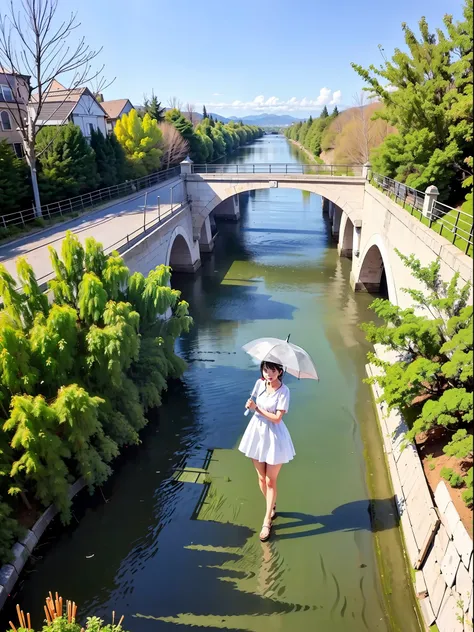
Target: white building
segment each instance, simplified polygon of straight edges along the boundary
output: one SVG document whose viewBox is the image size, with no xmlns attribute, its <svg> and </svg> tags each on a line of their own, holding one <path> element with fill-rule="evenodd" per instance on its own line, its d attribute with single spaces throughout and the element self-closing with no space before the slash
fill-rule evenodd
<svg viewBox="0 0 474 632">
<path fill-rule="evenodd" d="M 72 122 L 80 128 L 83 135 L 89 140 L 92 130 L 100 130 L 105 137 L 107 133 L 107 114 L 88 88 L 80 88 L 69 90 L 56 81 L 53 81 L 46 94 L 37 123 L 38 127 L 46 125 L 62 125 Z M 35 95 L 33 95 L 29 107 L 36 111 Z"/>
</svg>

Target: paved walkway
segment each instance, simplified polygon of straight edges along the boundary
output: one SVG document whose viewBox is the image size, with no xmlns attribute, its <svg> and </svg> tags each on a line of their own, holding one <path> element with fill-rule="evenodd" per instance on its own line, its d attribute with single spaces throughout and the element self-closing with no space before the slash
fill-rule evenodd
<svg viewBox="0 0 474 632">
<path fill-rule="evenodd" d="M 67 230 L 72 230 L 83 244 L 86 238 L 92 236 L 107 248 L 143 226 L 145 194 L 147 192 L 147 202 L 146 219 L 147 223 L 158 216 L 158 196 L 160 205 L 160 216 L 166 216 L 171 210 L 171 200 L 175 204 L 184 200 L 184 191 L 180 178 L 174 178 L 149 189 L 128 200 L 120 200 L 106 208 L 89 213 L 69 221 L 57 224 L 45 230 L 24 237 L 4 245 L 0 247 L 0 261 L 11 275 L 17 280 L 16 265 L 16 258 L 24 255 L 32 266 L 38 279 L 44 280 L 52 271 L 48 246 L 52 245 L 59 252 Z"/>
</svg>

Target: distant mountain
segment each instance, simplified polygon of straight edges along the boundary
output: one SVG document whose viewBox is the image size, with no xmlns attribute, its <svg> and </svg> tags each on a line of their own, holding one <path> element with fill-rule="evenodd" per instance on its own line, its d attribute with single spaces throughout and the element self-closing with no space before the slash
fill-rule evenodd
<svg viewBox="0 0 474 632">
<path fill-rule="evenodd" d="M 264 113 L 256 115 L 249 115 L 241 117 L 237 116 L 225 117 L 218 114 L 209 112 L 208 115 L 214 119 L 223 123 L 227 123 L 231 121 L 241 121 L 245 124 L 263 127 L 281 127 L 288 126 L 296 122 L 305 119 L 299 119 L 292 116 L 283 114 L 281 115 Z M 202 121 L 202 114 L 198 112 L 193 112 L 192 118 L 195 123 Z M 143 113 L 145 107 L 141 106 L 134 106 L 138 112 Z M 183 115 L 189 118 L 189 114 L 183 111 Z M 166 108 L 168 111 L 170 108 Z"/>
<path fill-rule="evenodd" d="M 256 115 L 250 115 L 242 117 L 238 117 L 234 116 L 229 118 L 239 121 L 242 120 L 244 124 L 255 125 L 263 127 L 267 127 L 288 126 L 300 120 L 301 120 L 290 115 L 282 114 L 271 114 L 264 113 Z"/>
</svg>

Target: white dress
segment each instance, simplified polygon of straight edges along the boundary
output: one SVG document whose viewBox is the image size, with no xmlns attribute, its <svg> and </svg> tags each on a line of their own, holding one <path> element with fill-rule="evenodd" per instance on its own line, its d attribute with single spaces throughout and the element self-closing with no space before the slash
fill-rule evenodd
<svg viewBox="0 0 474 632">
<path fill-rule="evenodd" d="M 273 423 L 258 413 L 255 413 L 247 427 L 238 448 L 248 457 L 272 465 L 287 463 L 295 457 L 295 450 L 288 430 L 282 419 L 281 423 Z M 271 413 L 275 413 L 279 410 L 289 411 L 290 392 L 287 386 L 283 384 L 274 393 L 268 393 L 266 389 L 266 382 L 259 378 L 254 387 L 251 396 L 256 398 L 257 407 Z"/>
</svg>

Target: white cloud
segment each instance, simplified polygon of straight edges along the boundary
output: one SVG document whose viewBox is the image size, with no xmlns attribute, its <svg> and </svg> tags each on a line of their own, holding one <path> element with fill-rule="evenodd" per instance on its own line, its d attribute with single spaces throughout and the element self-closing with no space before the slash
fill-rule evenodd
<svg viewBox="0 0 474 632">
<path fill-rule="evenodd" d="M 278 97 L 272 96 L 274 97 L 270 97 L 265 103 L 265 105 L 272 106 L 273 106 L 277 105 L 279 101 Z"/>
<path fill-rule="evenodd" d="M 276 96 L 271 96 L 267 98 L 263 95 L 258 95 L 251 101 L 247 101 L 235 100 L 231 102 L 217 101 L 210 103 L 206 103 L 206 107 L 208 108 L 244 111 L 277 112 L 319 111 L 326 105 L 336 105 L 342 103 L 342 94 L 341 90 L 333 91 L 326 87 L 322 87 L 319 92 L 319 95 L 312 98 L 304 97 L 300 99 L 294 96 L 287 100 L 282 100 Z"/>
<path fill-rule="evenodd" d="M 341 103 L 342 97 L 342 91 L 338 90 L 336 91 L 334 91 L 331 101 L 328 103 L 331 105 L 337 105 Z"/>
<path fill-rule="evenodd" d="M 331 97 L 332 91 L 328 88 L 324 87 L 320 89 L 320 93 L 316 100 L 317 104 L 322 106 L 327 105 L 328 105 L 331 99 Z"/>
<path fill-rule="evenodd" d="M 223 96 L 223 94 L 221 93 L 216 92 L 211 95 L 213 96 Z"/>
</svg>

